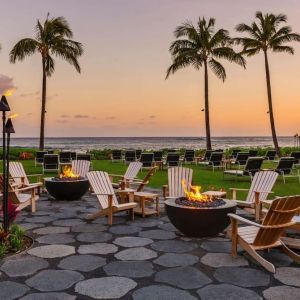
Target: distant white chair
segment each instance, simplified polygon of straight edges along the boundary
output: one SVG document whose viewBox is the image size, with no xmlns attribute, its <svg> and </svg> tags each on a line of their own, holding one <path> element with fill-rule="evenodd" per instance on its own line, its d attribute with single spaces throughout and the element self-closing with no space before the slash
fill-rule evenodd
<svg viewBox="0 0 300 300">
<path fill-rule="evenodd" d="M 86 178 L 89 171 L 90 170 L 91 162 L 87 160 L 73 160 L 72 163 L 72 169 L 73 173 L 79 175 L 81 177 Z"/>
<path fill-rule="evenodd" d="M 101 207 L 99 211 L 93 214 L 89 214 L 86 219 L 94 219 L 101 216 L 108 216 L 108 224 L 111 225 L 113 224 L 113 214 L 122 211 L 130 211 L 132 221 L 134 218 L 134 214 L 133 209 L 138 205 L 134 201 L 134 193 L 129 193 L 129 202 L 120 204 L 118 201 L 109 176 L 108 173 L 100 171 L 93 171 L 87 173 L 87 177 L 94 192 L 93 194 L 96 195 Z"/>
<path fill-rule="evenodd" d="M 184 180 L 188 190 L 190 189 L 190 185 L 192 184 L 193 170 L 189 168 L 181 167 L 173 167 L 168 169 L 168 185 L 164 185 L 163 188 L 163 195 L 165 199 L 170 198 L 177 198 L 185 196 L 184 190 L 182 184 L 182 180 Z"/>
<path fill-rule="evenodd" d="M 232 192 L 232 199 L 236 202 L 238 206 L 250 212 L 255 214 L 255 218 L 257 221 L 260 220 L 261 216 L 262 205 L 261 201 L 266 200 L 269 194 L 272 193 L 272 189 L 278 177 L 278 173 L 271 171 L 260 171 L 255 173 L 251 184 L 250 189 L 230 188 Z M 247 197 L 245 201 L 237 200 L 237 191 L 248 191 Z"/>
</svg>

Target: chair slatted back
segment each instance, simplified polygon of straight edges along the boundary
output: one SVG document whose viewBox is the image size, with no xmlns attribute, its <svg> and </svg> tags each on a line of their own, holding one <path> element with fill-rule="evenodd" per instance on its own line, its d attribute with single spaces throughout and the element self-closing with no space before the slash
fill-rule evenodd
<svg viewBox="0 0 300 300">
<path fill-rule="evenodd" d="M 131 162 L 128 167 L 124 175 L 124 178 L 128 180 L 133 180 L 137 175 L 141 168 L 143 164 L 140 162 Z"/>
<path fill-rule="evenodd" d="M 141 184 L 138 186 L 137 191 L 138 192 L 139 192 L 143 191 L 145 185 L 149 183 L 150 179 L 155 173 L 157 169 L 156 165 L 155 167 L 150 168 L 143 180 Z"/>
<path fill-rule="evenodd" d="M 72 160 L 72 169 L 73 173 L 82 176 L 80 177 L 86 178 L 88 171 L 89 173 L 90 167 L 90 161 L 84 160 Z"/>
<path fill-rule="evenodd" d="M 10 162 L 9 165 L 9 171 L 10 175 L 13 179 L 15 183 L 19 184 L 23 184 L 28 185 L 29 183 L 29 181 L 26 174 L 23 166 L 22 163 L 18 162 Z"/>
<path fill-rule="evenodd" d="M 189 190 L 192 183 L 193 170 L 189 168 L 181 167 L 174 167 L 168 169 L 168 179 L 169 197 L 176 197 L 176 198 L 185 196 L 185 194 L 182 185 L 182 180 L 185 180 L 185 183 L 188 189 Z"/>
<path fill-rule="evenodd" d="M 97 197 L 102 209 L 104 209 L 108 207 L 108 195 L 112 195 L 113 199 L 113 205 L 116 206 L 119 204 L 116 196 L 110 179 L 108 173 L 101 171 L 92 171 L 87 173 L 87 177 L 93 190 Z M 99 194 L 103 194 L 104 195 L 99 195 Z"/>
<path fill-rule="evenodd" d="M 294 157 L 281 157 L 275 170 L 281 173 L 288 174 L 290 174 L 292 170 L 295 161 Z"/>
<path fill-rule="evenodd" d="M 299 195 L 293 196 L 278 198 L 272 202 L 272 204 L 269 209 L 266 216 L 263 221 L 262 225 L 274 226 L 274 228 L 267 228 L 269 229 L 260 228 L 254 240 L 253 245 L 258 246 L 266 246 L 271 245 L 278 241 L 279 237 L 282 235 L 283 231 L 287 226 L 291 225 L 292 219 L 297 212 L 299 211 L 300 207 L 300 197 Z"/>
<path fill-rule="evenodd" d="M 10 201 L 14 204 L 20 204 L 19 197 L 18 199 L 18 194 L 16 193 L 10 183 L 9 182 L 8 187 L 9 194 L 8 197 L 9 201 Z M 3 175 L 0 175 L 0 192 L 3 193 L 3 187 L 4 183 L 3 179 Z"/>
<path fill-rule="evenodd" d="M 259 196 L 259 200 L 266 200 L 268 196 L 269 192 L 271 192 L 274 185 L 277 179 L 278 175 L 279 174 L 273 171 L 258 171 L 260 172 L 256 172 L 253 178 L 252 183 L 247 196 L 246 201 L 246 202 L 250 203 L 254 203 L 255 201 L 255 192 L 260 192 Z"/>
</svg>

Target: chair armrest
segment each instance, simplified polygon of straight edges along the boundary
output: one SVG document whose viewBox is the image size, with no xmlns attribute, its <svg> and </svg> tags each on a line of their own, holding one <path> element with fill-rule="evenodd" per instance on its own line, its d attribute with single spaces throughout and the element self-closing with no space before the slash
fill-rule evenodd
<svg viewBox="0 0 300 300">
<path fill-rule="evenodd" d="M 163 193 L 163 197 L 166 198 L 167 196 L 168 189 L 168 185 L 163 185 L 162 187 Z"/>
<path fill-rule="evenodd" d="M 21 188 L 15 189 L 12 191 L 10 192 L 20 192 L 34 189 L 40 187 L 40 185 L 36 185 L 32 184 L 32 185 L 24 187 L 25 188 Z"/>
<path fill-rule="evenodd" d="M 108 193 L 90 193 L 93 195 L 97 195 L 110 196 L 111 194 L 111 196 L 114 194 Z"/>
<path fill-rule="evenodd" d="M 34 177 L 43 176 L 43 174 L 28 174 L 27 177 Z"/>
<path fill-rule="evenodd" d="M 124 176 L 125 175 L 113 174 L 108 174 L 109 176 L 114 177 L 119 177 L 123 178 Z"/>
<path fill-rule="evenodd" d="M 249 191 L 249 189 L 237 188 L 229 188 L 229 190 L 234 191 L 232 190 L 241 191 Z"/>
<path fill-rule="evenodd" d="M 261 228 L 264 228 L 264 226 L 254 222 L 242 217 L 235 214 L 230 213 L 229 215 L 228 213 L 228 217 L 230 217 L 230 218 L 246 224 L 254 226 Z"/>
</svg>

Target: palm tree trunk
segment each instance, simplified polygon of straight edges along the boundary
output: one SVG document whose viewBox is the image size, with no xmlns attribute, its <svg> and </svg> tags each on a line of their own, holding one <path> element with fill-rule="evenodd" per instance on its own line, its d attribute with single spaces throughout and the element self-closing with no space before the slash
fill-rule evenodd
<svg viewBox="0 0 300 300">
<path fill-rule="evenodd" d="M 46 101 L 46 77 L 47 79 L 45 65 L 45 61 L 44 57 L 42 61 L 43 67 L 43 71 L 42 90 L 42 97 L 41 114 L 40 133 L 40 137 L 39 148 L 40 150 L 44 150 L 44 133 L 45 125 Z"/>
<path fill-rule="evenodd" d="M 264 51 L 265 65 L 266 76 L 267 88 L 268 100 L 269 112 L 271 128 L 272 136 L 275 149 L 276 152 L 279 157 L 280 154 L 280 149 L 278 143 L 276 132 L 275 125 L 273 110 L 272 98 L 271 87 L 270 76 L 268 60 L 267 51 Z"/>
<path fill-rule="evenodd" d="M 208 85 L 208 72 L 207 61 L 204 62 L 205 72 L 204 76 L 205 86 L 205 117 L 206 135 L 206 148 L 207 150 L 211 150 L 212 149 L 211 144 L 210 125 L 209 110 L 209 104 Z"/>
</svg>

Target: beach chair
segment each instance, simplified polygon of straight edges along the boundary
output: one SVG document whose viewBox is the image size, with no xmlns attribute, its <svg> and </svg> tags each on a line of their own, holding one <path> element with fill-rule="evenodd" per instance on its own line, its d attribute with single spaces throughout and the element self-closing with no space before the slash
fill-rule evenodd
<svg viewBox="0 0 300 300">
<path fill-rule="evenodd" d="M 274 150 L 267 150 L 265 157 L 266 160 L 274 161 L 276 156 L 276 151 Z"/>
<path fill-rule="evenodd" d="M 275 167 L 275 172 L 282 176 L 284 184 L 285 182 L 286 184 L 286 178 L 291 177 L 295 177 L 299 179 L 299 183 L 300 181 L 300 170 L 298 169 L 293 169 L 294 164 L 295 160 L 294 157 L 281 157 L 276 168 Z"/>
<path fill-rule="evenodd" d="M 295 161 L 294 159 L 294 165 L 292 166 L 296 167 L 300 166 L 300 151 L 293 151 L 290 155 L 290 157 L 294 157 Z"/>
<path fill-rule="evenodd" d="M 173 167 L 168 169 L 168 185 L 164 185 L 163 188 L 163 197 L 166 199 L 171 198 L 175 198 L 184 197 L 185 195 L 182 184 L 183 179 L 188 190 L 190 189 L 190 185 L 192 184 L 193 170 L 189 168 L 181 167 Z"/>
<path fill-rule="evenodd" d="M 168 153 L 166 158 L 165 165 L 168 167 L 172 167 L 181 165 L 180 164 L 180 154 L 171 152 L 169 153 Z"/>
<path fill-rule="evenodd" d="M 231 220 L 232 228 L 231 236 L 232 242 L 232 256 L 237 257 L 237 248 L 239 244 L 254 260 L 255 260 L 270 272 L 275 273 L 275 269 L 274 265 L 261 256 L 257 251 L 262 250 L 266 250 L 279 247 L 296 262 L 300 264 L 300 256 L 287 247 L 281 238 L 285 230 L 295 224 L 292 220 L 294 216 L 300 209 L 300 196 L 292 196 L 288 197 L 278 198 L 273 201 L 261 225 L 256 223 L 235 214 L 228 214 Z M 244 223 L 249 226 L 238 227 L 238 222 Z"/>
<path fill-rule="evenodd" d="M 213 150 L 206 150 L 202 159 L 200 160 L 204 162 L 209 161 L 210 157 L 213 152 Z"/>
<path fill-rule="evenodd" d="M 162 162 L 163 158 L 163 152 L 161 151 L 154 151 L 153 154 L 153 158 L 154 162 Z"/>
<path fill-rule="evenodd" d="M 258 156 L 258 150 L 254 149 L 250 149 L 249 152 L 249 157 L 254 157 Z"/>
<path fill-rule="evenodd" d="M 119 182 L 117 183 L 112 183 L 113 187 L 115 188 L 119 188 L 119 187 L 123 188 L 125 187 L 129 187 L 129 185 L 136 177 L 138 173 L 141 169 L 142 167 L 142 163 L 140 162 L 131 162 L 128 166 L 126 171 L 124 175 L 113 174 L 109 174 L 109 175 L 113 182 L 113 180 L 115 177 L 119 178 Z"/>
<path fill-rule="evenodd" d="M 244 166 L 246 165 L 247 161 L 250 156 L 250 153 L 248 152 L 239 152 L 239 154 L 238 152 L 234 161 L 232 161 L 231 166 L 235 166 L 234 165 L 238 166 L 239 169 Z"/>
<path fill-rule="evenodd" d="M 123 159 L 122 155 L 122 151 L 120 150 L 112 150 L 111 155 L 111 161 L 114 162 L 122 161 Z"/>
<path fill-rule="evenodd" d="M 235 159 L 238 153 L 243 151 L 239 150 L 241 149 L 233 149 L 231 152 L 230 158 L 233 159 Z"/>
<path fill-rule="evenodd" d="M 71 152 L 71 159 L 72 161 L 77 159 L 77 153 L 75 152 Z"/>
<path fill-rule="evenodd" d="M 35 168 L 37 165 L 41 165 L 43 164 L 44 156 L 44 155 L 48 153 L 47 151 L 38 151 L 36 152 L 35 161 Z"/>
<path fill-rule="evenodd" d="M 39 188 L 39 185 L 31 185 L 26 187 L 20 188 L 14 188 L 9 182 L 8 189 L 8 197 L 11 202 L 18 207 L 18 210 L 22 210 L 24 208 L 28 206 L 31 206 L 31 212 L 36 212 L 36 202 L 39 198 L 39 197 L 35 192 L 36 189 Z M 3 175 L 0 175 L 0 183 L 1 197 L 1 201 L 2 203 L 3 191 Z"/>
<path fill-rule="evenodd" d="M 100 204 L 101 208 L 98 212 L 91 214 L 87 215 L 87 220 L 92 220 L 98 217 L 104 216 L 108 216 L 108 224 L 111 225 L 113 224 L 113 214 L 123 211 L 130 211 L 132 221 L 134 218 L 134 214 L 133 209 L 138 205 L 134 201 L 134 197 L 132 192 L 129 192 L 129 202 L 120 204 L 118 201 L 109 176 L 108 173 L 100 171 L 93 171 L 87 173 L 87 177 L 94 192 Z"/>
<path fill-rule="evenodd" d="M 167 154 L 170 153 L 176 153 L 177 151 L 177 149 L 167 149 Z"/>
<path fill-rule="evenodd" d="M 87 160 L 72 160 L 72 169 L 73 173 L 80 176 L 81 177 L 86 178 L 88 171 L 89 173 L 91 162 Z"/>
<path fill-rule="evenodd" d="M 154 154 L 152 153 L 142 153 L 140 157 L 140 160 L 139 160 L 142 164 L 142 169 L 145 168 L 151 168 L 153 164 L 154 156 Z"/>
<path fill-rule="evenodd" d="M 58 172 L 59 170 L 59 156 L 56 154 L 46 154 L 44 155 L 43 168 L 43 175 L 46 172 Z"/>
<path fill-rule="evenodd" d="M 90 153 L 77 153 L 76 158 L 78 160 L 84 160 L 88 161 L 92 163 L 92 157 Z"/>
<path fill-rule="evenodd" d="M 69 151 L 63 151 L 59 153 L 59 162 L 63 164 L 64 163 L 71 163 L 71 152 Z"/>
<path fill-rule="evenodd" d="M 140 160 L 141 154 L 142 154 L 142 150 L 138 149 L 137 151 L 136 149 L 136 159 L 139 160 Z"/>
<path fill-rule="evenodd" d="M 278 177 L 278 173 L 271 171 L 268 170 L 256 172 L 253 178 L 251 185 L 249 189 L 237 188 L 230 188 L 232 195 L 232 199 L 236 202 L 238 207 L 242 208 L 248 212 L 255 214 L 255 218 L 258 222 L 261 219 L 262 201 L 266 200 L 269 194 L 272 193 L 272 189 Z M 248 192 L 247 196 L 245 201 L 237 200 L 237 191 Z"/>
<path fill-rule="evenodd" d="M 256 172 L 260 171 L 264 158 L 262 157 L 249 157 L 246 164 L 244 168 L 244 170 L 225 170 L 223 173 L 223 177 L 224 179 L 224 175 L 232 175 L 236 176 L 236 179 L 239 176 L 250 176 L 251 181 Z"/>
<path fill-rule="evenodd" d="M 185 150 L 184 156 L 183 158 L 183 162 L 186 163 L 195 163 L 195 150 Z"/>
<path fill-rule="evenodd" d="M 126 150 L 124 156 L 124 162 L 126 163 L 135 162 L 136 160 L 136 151 L 134 150 Z"/>
<path fill-rule="evenodd" d="M 213 173 L 214 172 L 216 168 L 223 168 L 223 152 L 212 152 L 208 161 L 199 162 L 200 165 L 202 165 L 210 167 L 213 169 Z"/>
<path fill-rule="evenodd" d="M 40 187 L 44 184 L 41 182 L 41 178 L 42 174 L 33 174 L 27 175 L 21 162 L 10 162 L 9 165 L 9 172 L 12 179 L 13 180 L 12 185 L 14 187 L 20 188 L 34 186 L 37 190 L 38 194 L 40 194 Z M 28 177 L 34 177 L 37 179 L 37 183 L 30 183 Z"/>
</svg>

